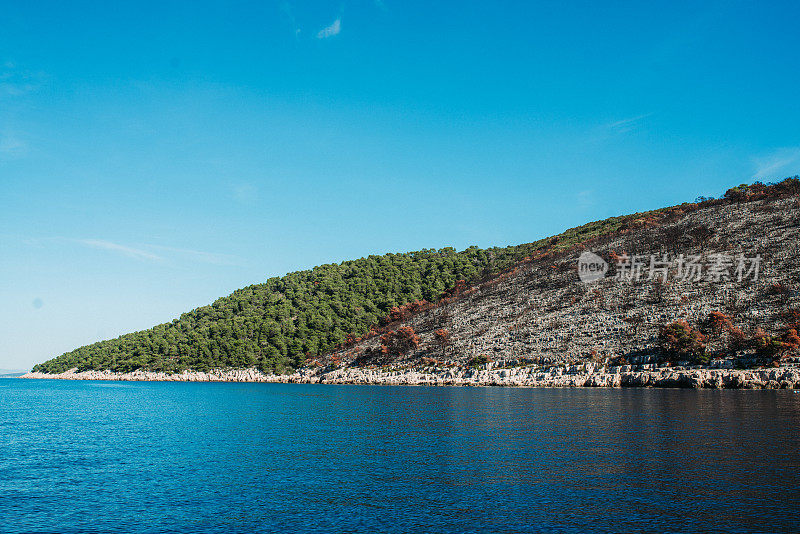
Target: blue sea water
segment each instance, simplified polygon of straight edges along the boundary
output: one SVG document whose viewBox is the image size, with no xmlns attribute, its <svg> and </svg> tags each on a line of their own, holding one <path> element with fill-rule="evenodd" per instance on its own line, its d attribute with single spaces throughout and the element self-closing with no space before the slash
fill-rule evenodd
<svg viewBox="0 0 800 534">
<path fill-rule="evenodd" d="M 252 533 L 265 532 L 662 532 L 669 531 L 800 532 L 800 396 L 790 391 L 742 391 L 462 388 L 206 383 L 129 383 L 0 379 L 0 532 Z"/>
</svg>

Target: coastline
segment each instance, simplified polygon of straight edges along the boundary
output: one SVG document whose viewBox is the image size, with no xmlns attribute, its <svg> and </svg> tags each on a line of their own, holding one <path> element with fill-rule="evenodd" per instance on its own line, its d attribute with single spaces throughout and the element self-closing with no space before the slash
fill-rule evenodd
<svg viewBox="0 0 800 534">
<path fill-rule="evenodd" d="M 766 369 L 657 368 L 634 369 L 629 366 L 596 369 L 589 365 L 543 369 L 529 367 L 509 368 L 463 368 L 383 370 L 367 368 L 345 368 L 324 372 L 313 369 L 301 369 L 291 374 L 266 374 L 254 368 L 242 369 L 214 370 L 207 372 L 187 371 L 177 374 L 139 370 L 128 373 L 116 373 L 108 370 L 78 372 L 74 369 L 59 374 L 27 373 L 19 378 L 32 379 L 142 381 L 229 382 L 247 382 L 321 384 L 464 386 L 497 386 L 546 388 L 609 387 L 613 388 L 632 387 L 735 389 L 800 389 L 800 367 L 781 367 Z"/>
</svg>

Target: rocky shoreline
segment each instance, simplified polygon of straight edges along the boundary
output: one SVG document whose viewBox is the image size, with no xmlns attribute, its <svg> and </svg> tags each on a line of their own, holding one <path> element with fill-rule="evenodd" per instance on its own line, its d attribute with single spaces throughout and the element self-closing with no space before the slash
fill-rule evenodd
<svg viewBox="0 0 800 534">
<path fill-rule="evenodd" d="M 128 373 L 117 373 L 110 371 L 78 371 L 74 369 L 59 374 L 27 373 L 20 378 L 37 379 L 140 381 L 237 382 L 301 383 L 384 385 L 477 386 L 541 387 L 546 388 L 581 387 L 634 387 L 744 389 L 800 389 L 800 367 L 782 367 L 763 369 L 657 368 L 634 369 L 630 367 L 594 368 L 592 364 L 544 369 L 531 367 L 499 368 L 486 367 L 482 368 L 410 369 L 387 370 L 351 367 L 325 371 L 314 369 L 301 369 L 291 374 L 266 374 L 254 368 L 244 369 L 213 370 L 209 372 L 187 371 L 177 374 L 147 371 L 135 371 Z"/>
</svg>

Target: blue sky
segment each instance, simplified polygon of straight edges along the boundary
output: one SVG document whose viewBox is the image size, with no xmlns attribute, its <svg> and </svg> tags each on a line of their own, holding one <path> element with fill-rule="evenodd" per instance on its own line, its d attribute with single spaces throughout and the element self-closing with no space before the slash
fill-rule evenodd
<svg viewBox="0 0 800 534">
<path fill-rule="evenodd" d="M 525 243 L 588 221 L 721 194 L 729 186 L 758 179 L 770 181 L 800 172 L 800 47 L 796 40 L 797 4 L 774 2 L 523 2 L 439 3 L 386 0 L 331 2 L 5 2 L 0 25 L 0 368 L 25 368 L 78 346 L 163 322 L 243 286 L 296 270 L 366 255 L 447 246 L 490 246 Z"/>
</svg>

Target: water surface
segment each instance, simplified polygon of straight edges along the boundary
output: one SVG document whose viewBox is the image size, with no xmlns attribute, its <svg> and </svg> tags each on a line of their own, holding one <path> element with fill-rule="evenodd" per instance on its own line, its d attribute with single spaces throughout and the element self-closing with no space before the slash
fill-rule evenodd
<svg viewBox="0 0 800 534">
<path fill-rule="evenodd" d="M 462 388 L 210 383 L 129 383 L 0 379 L 0 532 L 290 532 L 573 532 L 666 531 L 785 532 L 800 530 L 800 395 L 789 391 L 756 391 Z"/>
</svg>

